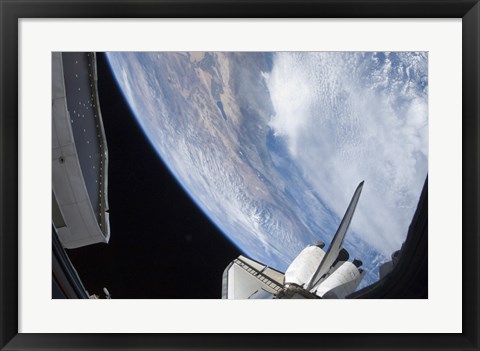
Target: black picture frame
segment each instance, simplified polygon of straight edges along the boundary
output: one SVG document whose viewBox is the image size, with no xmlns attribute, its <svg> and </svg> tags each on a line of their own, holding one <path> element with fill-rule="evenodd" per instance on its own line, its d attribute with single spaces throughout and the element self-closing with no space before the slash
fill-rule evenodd
<svg viewBox="0 0 480 351">
<path fill-rule="evenodd" d="M 1 43 L 0 142 L 0 183 L 1 187 L 0 214 L 0 349 L 5 350 L 44 349 L 140 349 L 262 349 L 343 349 L 424 349 L 479 350 L 479 232 L 478 228 L 479 138 L 480 60 L 480 5 L 477 0 L 299 0 L 198 0 L 163 0 L 115 0 L 109 1 L 69 0 L 65 1 L 47 0 L 30 1 L 0 0 Z M 18 334 L 18 114 L 18 19 L 23 18 L 132 18 L 212 17 L 239 18 L 243 17 L 266 18 L 304 18 L 323 17 L 334 18 L 462 18 L 462 64 L 463 110 L 462 114 L 463 208 L 462 256 L 463 272 L 462 315 L 463 333 L 457 334 L 184 334 Z"/>
</svg>

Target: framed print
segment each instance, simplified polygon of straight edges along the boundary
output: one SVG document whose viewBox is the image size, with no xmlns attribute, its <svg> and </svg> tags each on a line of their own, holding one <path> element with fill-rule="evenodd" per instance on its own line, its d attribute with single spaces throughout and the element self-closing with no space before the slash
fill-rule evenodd
<svg viewBox="0 0 480 351">
<path fill-rule="evenodd" d="M 327 2 L 318 0 L 300 4 L 292 2 L 149 2 L 117 1 L 96 3 L 72 1 L 2 2 L 1 224 L 1 349 L 62 348 L 93 349 L 199 348 L 284 349 L 419 349 L 423 348 L 478 349 L 478 188 L 479 5 L 477 1 Z"/>
</svg>

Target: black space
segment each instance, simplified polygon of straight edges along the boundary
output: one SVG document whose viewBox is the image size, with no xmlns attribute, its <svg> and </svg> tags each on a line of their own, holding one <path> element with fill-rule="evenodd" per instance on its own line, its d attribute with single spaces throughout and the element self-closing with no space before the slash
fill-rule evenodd
<svg viewBox="0 0 480 351">
<path fill-rule="evenodd" d="M 113 298 L 131 299 L 136 298 L 221 298 L 222 272 L 230 261 L 241 253 L 210 221 L 183 190 L 159 158 L 142 131 L 117 85 L 104 54 L 97 53 L 99 99 L 108 145 L 109 166 L 108 173 L 108 191 L 111 232 L 110 243 L 93 245 L 67 251 L 88 292 L 103 295 L 102 288 L 106 286 Z"/>
</svg>

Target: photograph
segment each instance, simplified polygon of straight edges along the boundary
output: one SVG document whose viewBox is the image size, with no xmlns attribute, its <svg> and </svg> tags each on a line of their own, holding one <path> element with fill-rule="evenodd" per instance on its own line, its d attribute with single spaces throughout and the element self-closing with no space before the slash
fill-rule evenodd
<svg viewBox="0 0 480 351">
<path fill-rule="evenodd" d="M 7 1 L 0 7 L 2 32 L 0 108 L 2 209 L 0 243 L 0 350 L 63 349 L 94 350 L 216 350 L 416 350 L 420 349 L 479 350 L 479 172 L 480 0 L 370 1 L 205 1 L 67 0 Z"/>
<path fill-rule="evenodd" d="M 287 51 L 261 52 L 223 51 L 52 52 L 52 299 L 428 299 L 429 54 L 425 51 Z"/>
</svg>

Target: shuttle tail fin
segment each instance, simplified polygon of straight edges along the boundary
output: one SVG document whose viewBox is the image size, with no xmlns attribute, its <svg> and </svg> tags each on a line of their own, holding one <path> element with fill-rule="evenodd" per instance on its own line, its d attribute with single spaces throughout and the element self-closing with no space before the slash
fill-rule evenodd
<svg viewBox="0 0 480 351">
<path fill-rule="evenodd" d="M 358 186 L 353 196 L 345 214 L 329 247 L 328 250 L 319 266 L 307 285 L 305 290 L 311 290 L 328 271 L 332 265 L 336 260 L 342 249 L 345 237 L 346 234 L 352 219 L 363 188 L 364 180 Z"/>
</svg>

